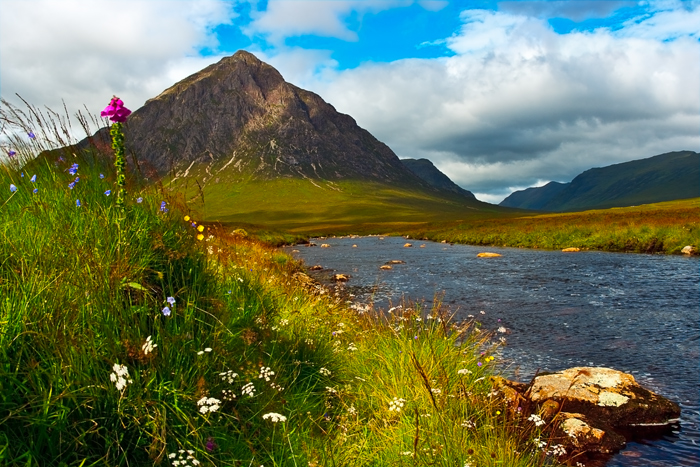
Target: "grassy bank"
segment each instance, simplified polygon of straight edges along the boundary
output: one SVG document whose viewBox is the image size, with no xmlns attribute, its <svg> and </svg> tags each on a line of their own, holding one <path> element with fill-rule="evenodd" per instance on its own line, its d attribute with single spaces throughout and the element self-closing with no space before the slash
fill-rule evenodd
<svg viewBox="0 0 700 467">
<path fill-rule="evenodd" d="M 524 217 L 476 220 L 466 223 L 450 223 L 419 229 L 397 230 L 393 233 L 434 240 L 476 245 L 518 247 L 540 249 L 560 249 L 574 247 L 584 249 L 625 252 L 678 254 L 685 245 L 697 246 L 700 233 L 700 198 L 631 207 L 558 214 L 549 214 Z"/>
<path fill-rule="evenodd" d="M 231 466 L 418 466 L 533 466 L 553 463 L 548 445 L 541 450 L 533 441 L 539 434 L 533 423 L 510 413 L 493 391 L 488 378 L 497 369 L 499 340 L 474 322 L 452 324 L 439 307 L 429 311 L 408 305 L 382 315 L 349 306 L 341 298 L 307 283 L 298 263 L 271 248 L 226 230 L 202 226 L 175 199 L 154 187 L 127 186 L 126 209 L 114 205 L 115 176 L 109 162 L 80 153 L 46 158 L 26 166 L 32 145 L 0 169 L 0 466 L 47 466 L 222 465 Z"/>
</svg>

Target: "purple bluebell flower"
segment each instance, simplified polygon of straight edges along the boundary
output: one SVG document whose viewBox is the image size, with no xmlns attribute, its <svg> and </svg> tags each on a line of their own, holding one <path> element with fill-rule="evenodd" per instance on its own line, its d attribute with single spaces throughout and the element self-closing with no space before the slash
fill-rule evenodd
<svg viewBox="0 0 700 467">
<path fill-rule="evenodd" d="M 166 316 L 170 316 L 171 312 L 170 308 L 166 306 L 162 310 L 163 315 Z"/>
<path fill-rule="evenodd" d="M 17 187 L 13 184 L 10 184 L 10 191 L 13 192 L 17 191 Z"/>
<path fill-rule="evenodd" d="M 107 196 L 109 196 L 111 194 L 111 190 L 107 190 L 103 193 Z"/>
<path fill-rule="evenodd" d="M 11 149 L 8 153 L 8 156 L 11 158 L 15 156 L 16 154 L 16 152 L 12 150 Z"/>
<path fill-rule="evenodd" d="M 59 156 L 58 160 L 59 162 L 63 162 L 66 160 L 61 156 Z"/>
<path fill-rule="evenodd" d="M 70 183 L 69 183 L 68 187 L 72 190 L 75 186 L 75 181 L 74 181 Z"/>
<path fill-rule="evenodd" d="M 35 194 L 38 192 L 38 188 L 36 188 L 33 190 L 33 194 L 34 192 Z"/>
<path fill-rule="evenodd" d="M 160 207 L 160 211 L 166 213 L 168 212 L 168 208 L 166 206 L 167 203 L 164 201 L 162 201 Z"/>
<path fill-rule="evenodd" d="M 32 176 L 30 180 L 32 183 L 36 182 L 36 174 Z"/>
<path fill-rule="evenodd" d="M 77 172 L 79 165 L 76 163 L 74 163 L 69 169 L 68 171 L 70 175 L 75 175 Z"/>
<path fill-rule="evenodd" d="M 99 176 L 100 179 L 104 179 L 104 174 L 100 173 Z"/>
<path fill-rule="evenodd" d="M 22 171 L 21 173 L 21 177 L 23 178 L 24 177 L 24 173 Z"/>
<path fill-rule="evenodd" d="M 144 198 L 140 197 L 136 199 L 137 203 L 142 203 L 143 199 Z"/>
<path fill-rule="evenodd" d="M 35 137 L 35 134 L 31 131 L 28 132 L 28 137 L 32 139 L 36 138 Z"/>
<path fill-rule="evenodd" d="M 217 445 L 212 437 L 209 437 L 205 445 L 205 449 L 209 452 L 213 452 L 218 446 Z"/>
<path fill-rule="evenodd" d="M 76 202 L 76 207 L 81 207 L 81 203 L 79 199 L 77 199 Z"/>
<path fill-rule="evenodd" d="M 176 302 L 175 298 L 173 297 L 167 297 L 166 301 L 172 306 L 174 306 Z"/>
</svg>

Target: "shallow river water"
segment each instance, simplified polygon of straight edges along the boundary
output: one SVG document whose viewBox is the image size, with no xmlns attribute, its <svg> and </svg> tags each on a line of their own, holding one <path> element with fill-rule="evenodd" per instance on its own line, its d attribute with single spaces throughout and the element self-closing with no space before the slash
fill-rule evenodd
<svg viewBox="0 0 700 467">
<path fill-rule="evenodd" d="M 489 329 L 506 326 L 508 343 L 503 352 L 504 358 L 512 363 L 503 371 L 510 377 L 527 382 L 537 370 L 555 371 L 575 366 L 605 366 L 632 374 L 640 384 L 680 404 L 682 410 L 680 430 L 657 440 L 631 443 L 611 460 L 608 466 L 700 466 L 700 271 L 698 258 L 594 252 L 567 253 L 547 251 L 454 245 L 410 240 L 412 248 L 402 247 L 408 240 L 398 237 L 363 237 L 359 238 L 330 238 L 315 242 L 329 244 L 330 248 L 296 246 L 294 256 L 304 260 L 308 267 L 315 264 L 352 276 L 346 286 L 361 290 L 374 289 L 374 294 L 357 294 L 355 299 L 386 308 L 402 299 L 425 300 L 427 308 L 436 294 L 444 294 L 443 302 L 462 320 L 473 314 Z M 406 261 L 390 270 L 379 270 L 380 266 L 390 260 Z M 502 258 L 476 258 L 481 251 L 500 253 Z"/>
</svg>

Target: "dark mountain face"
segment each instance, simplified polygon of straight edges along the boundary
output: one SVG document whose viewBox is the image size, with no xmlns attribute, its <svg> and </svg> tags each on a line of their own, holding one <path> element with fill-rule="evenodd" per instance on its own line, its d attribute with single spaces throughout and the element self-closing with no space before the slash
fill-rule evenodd
<svg viewBox="0 0 700 467">
<path fill-rule="evenodd" d="M 279 72 L 247 52 L 240 51 L 171 86 L 131 115 L 125 127 L 127 151 L 135 153 L 141 165 L 153 169 L 161 175 L 185 176 L 193 166 L 205 166 L 199 173 L 205 178 L 216 168 L 217 174 L 226 168 L 240 175 L 257 179 L 292 177 L 330 180 L 357 179 L 427 186 L 404 167 L 392 150 L 356 124 L 350 116 L 339 113 L 319 96 L 285 82 Z"/>
<path fill-rule="evenodd" d="M 402 159 L 401 161 L 409 170 L 432 186 L 441 190 L 461 195 L 474 200 L 475 196 L 469 191 L 462 188 L 457 185 L 446 175 L 434 166 L 432 162 L 426 159 Z"/>
<path fill-rule="evenodd" d="M 692 151 L 676 151 L 652 157 L 585 171 L 569 183 L 556 186 L 547 185 L 539 188 L 532 188 L 514 193 L 499 204 L 503 206 L 558 212 L 620 207 L 698 197 L 700 196 L 700 154 Z"/>
</svg>

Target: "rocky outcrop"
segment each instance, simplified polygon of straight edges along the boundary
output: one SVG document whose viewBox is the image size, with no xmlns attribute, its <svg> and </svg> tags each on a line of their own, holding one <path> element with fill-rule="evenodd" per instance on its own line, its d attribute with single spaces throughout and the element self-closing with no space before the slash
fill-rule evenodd
<svg viewBox="0 0 700 467">
<path fill-rule="evenodd" d="M 484 252 L 477 254 L 477 257 L 484 258 L 499 257 L 503 256 L 501 254 L 489 252 Z"/>
<path fill-rule="evenodd" d="M 563 252 L 579 252 L 580 250 L 580 248 L 574 247 L 570 247 L 560 250 Z"/>
<path fill-rule="evenodd" d="M 680 409 L 677 404 L 640 386 L 631 375 L 608 368 L 576 367 L 555 373 L 538 375 L 528 384 L 514 382 L 499 378 L 494 378 L 494 384 L 508 406 L 511 417 L 522 417 L 542 428 L 540 439 L 548 439 L 550 444 L 558 444 L 566 453 L 566 458 L 589 459 L 603 459 L 623 448 L 628 440 L 660 435 L 679 423 Z"/>
</svg>

